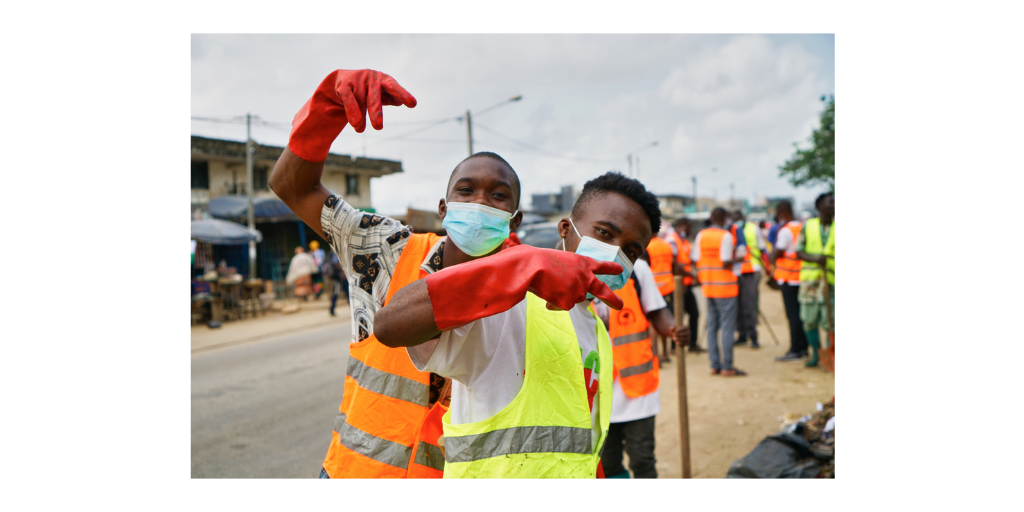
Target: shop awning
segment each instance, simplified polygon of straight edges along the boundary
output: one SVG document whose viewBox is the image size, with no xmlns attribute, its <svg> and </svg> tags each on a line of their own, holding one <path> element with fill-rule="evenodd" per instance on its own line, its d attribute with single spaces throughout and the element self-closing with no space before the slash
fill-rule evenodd
<svg viewBox="0 0 1024 512">
<path fill-rule="evenodd" d="M 215 218 L 247 223 L 248 203 L 248 197 L 243 195 L 225 195 L 209 200 L 209 212 Z M 280 199 L 265 197 L 253 197 L 255 222 L 269 222 L 298 221 L 300 220 Z"/>
</svg>

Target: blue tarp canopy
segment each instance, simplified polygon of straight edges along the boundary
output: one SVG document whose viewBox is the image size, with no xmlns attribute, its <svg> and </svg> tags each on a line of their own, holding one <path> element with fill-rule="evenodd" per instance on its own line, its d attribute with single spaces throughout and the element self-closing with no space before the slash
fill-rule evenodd
<svg viewBox="0 0 1024 512">
<path fill-rule="evenodd" d="M 243 195 L 225 195 L 209 200 L 209 212 L 215 218 L 243 222 L 247 222 L 248 202 L 248 197 Z M 280 200 L 275 198 L 261 197 L 253 197 L 255 220 L 257 222 L 297 221 L 301 220 Z"/>
<path fill-rule="evenodd" d="M 193 220 L 191 224 L 191 238 L 200 242 L 217 245 L 234 245 L 247 244 L 250 240 L 258 242 L 263 241 L 261 232 L 243 225 L 228 221 L 213 219 Z"/>
</svg>

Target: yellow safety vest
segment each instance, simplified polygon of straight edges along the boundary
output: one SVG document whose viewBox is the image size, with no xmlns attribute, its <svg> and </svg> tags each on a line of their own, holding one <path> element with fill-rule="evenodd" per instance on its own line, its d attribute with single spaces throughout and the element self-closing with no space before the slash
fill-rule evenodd
<svg viewBox="0 0 1024 512">
<path fill-rule="evenodd" d="M 804 252 L 809 255 L 819 255 L 824 253 L 827 257 L 827 262 L 826 266 L 828 270 L 827 277 L 829 284 L 835 285 L 835 223 L 834 218 L 830 228 L 828 237 L 823 250 L 820 229 L 820 218 L 816 217 L 808 220 L 804 226 L 805 240 Z M 822 271 L 816 263 L 811 263 L 804 261 L 800 273 L 800 281 L 812 281 L 820 279 Z"/>
<path fill-rule="evenodd" d="M 757 243 L 757 237 L 756 232 L 758 227 L 755 223 L 747 222 L 744 226 L 743 232 L 746 242 L 748 254 L 751 256 L 750 263 L 755 270 L 760 270 L 762 267 L 761 256 L 761 252 Z"/>
<path fill-rule="evenodd" d="M 601 433 L 597 443 L 592 440 L 591 416 L 587 391 L 584 385 L 584 366 L 578 341 L 568 312 L 547 310 L 543 299 L 528 292 L 527 301 L 524 380 L 518 395 L 503 409 L 490 418 L 474 423 L 452 425 L 449 411 L 443 418 L 445 457 L 444 478 L 595 478 L 601 448 L 607 436 L 611 413 L 613 359 L 609 336 L 603 324 L 594 313 L 598 343 L 596 360 L 586 362 L 598 373 L 597 414 Z"/>
</svg>

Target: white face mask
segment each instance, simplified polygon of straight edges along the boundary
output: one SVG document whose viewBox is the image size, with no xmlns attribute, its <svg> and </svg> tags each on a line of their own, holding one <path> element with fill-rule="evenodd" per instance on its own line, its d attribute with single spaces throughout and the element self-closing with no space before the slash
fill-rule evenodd
<svg viewBox="0 0 1024 512">
<path fill-rule="evenodd" d="M 619 263 L 623 268 L 623 272 L 618 275 L 595 275 L 598 279 L 606 284 L 613 291 L 623 288 L 628 281 L 633 271 L 633 265 L 623 252 L 620 247 L 602 242 L 588 236 L 580 236 L 571 218 L 570 222 L 577 235 L 581 240 L 574 253 L 590 257 L 598 261 L 609 261 Z M 565 243 L 563 239 L 563 250 L 565 250 Z M 594 297 L 588 293 L 588 298 Z"/>
</svg>

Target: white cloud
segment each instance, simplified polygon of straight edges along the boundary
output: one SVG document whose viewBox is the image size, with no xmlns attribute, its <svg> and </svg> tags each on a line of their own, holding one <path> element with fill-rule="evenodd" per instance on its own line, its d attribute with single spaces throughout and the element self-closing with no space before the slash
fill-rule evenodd
<svg viewBox="0 0 1024 512">
<path fill-rule="evenodd" d="M 738 196 L 790 194 L 813 196 L 813 191 L 795 192 L 775 170 L 792 153 L 792 142 L 806 139 L 821 108 L 818 96 L 834 92 L 834 70 L 815 59 L 814 45 L 832 45 L 831 37 L 787 37 L 788 45 L 771 36 L 591 35 L 375 35 L 265 36 L 192 36 L 192 116 L 233 116 L 250 112 L 270 121 L 288 122 L 326 74 L 335 69 L 374 68 L 391 74 L 420 100 L 416 109 L 387 108 L 384 131 L 356 134 L 348 127 L 334 144 L 332 152 L 361 155 L 364 141 L 368 156 L 402 160 L 405 173 L 373 181 L 373 202 L 380 212 L 400 213 L 409 205 L 434 209 L 452 168 L 467 154 L 465 124 L 451 122 L 401 140 L 383 141 L 417 127 L 405 124 L 461 115 L 468 109 L 480 110 L 519 93 L 524 99 L 474 118 L 476 150 L 494 150 L 509 160 L 521 176 L 525 205 L 531 193 L 551 192 L 568 183 L 580 188 L 586 180 L 610 169 L 626 170 L 626 152 L 657 139 L 659 146 L 639 152 L 642 181 L 653 191 L 690 193 L 690 175 L 697 175 L 699 192 L 718 190 L 724 199 L 730 182 L 736 183 Z M 193 134 L 244 139 L 244 126 L 192 122 Z M 253 136 L 260 142 L 284 145 L 288 131 L 257 125 Z M 559 159 L 504 139 L 481 128 L 487 127 L 555 154 L 586 160 Z"/>
</svg>

